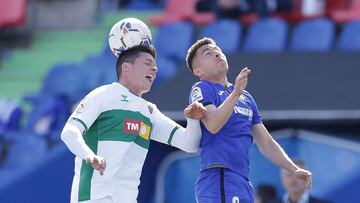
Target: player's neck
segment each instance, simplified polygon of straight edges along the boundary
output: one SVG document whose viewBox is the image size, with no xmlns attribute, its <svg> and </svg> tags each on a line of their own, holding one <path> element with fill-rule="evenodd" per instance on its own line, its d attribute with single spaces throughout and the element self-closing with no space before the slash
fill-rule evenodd
<svg viewBox="0 0 360 203">
<path fill-rule="evenodd" d="M 139 97 L 141 97 L 143 93 L 142 91 L 138 90 L 137 89 L 131 82 L 126 82 L 126 80 L 119 80 L 118 82 L 122 85 L 127 89 L 129 90 L 129 92 Z"/>
<path fill-rule="evenodd" d="M 225 87 L 229 86 L 229 81 L 228 83 L 227 77 L 222 77 L 224 78 L 213 78 L 205 79 L 203 80 L 207 80 L 213 83 L 220 84 Z"/>
<path fill-rule="evenodd" d="M 296 202 L 294 203 L 298 202 L 304 193 L 302 192 L 296 192 L 298 193 L 293 193 L 289 194 L 289 198 L 290 202 Z"/>
</svg>

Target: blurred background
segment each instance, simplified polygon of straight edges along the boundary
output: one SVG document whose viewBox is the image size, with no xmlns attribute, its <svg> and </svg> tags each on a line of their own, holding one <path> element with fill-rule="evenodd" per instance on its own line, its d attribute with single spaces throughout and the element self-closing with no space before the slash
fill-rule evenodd
<svg viewBox="0 0 360 203">
<path fill-rule="evenodd" d="M 194 41 L 205 36 L 213 38 L 227 55 L 230 67 L 229 78 L 231 82 L 245 65 L 252 69 L 248 87 L 257 102 L 265 124 L 275 138 L 291 157 L 301 158 L 313 173 L 313 185 L 310 194 L 337 203 L 360 203 L 360 197 L 360 79 L 360 0 L 50 0 L 0 0 L 0 201 L 11 203 L 23 202 L 44 203 L 48 202 L 57 203 L 69 202 L 74 161 L 74 157 L 60 139 L 60 132 L 75 104 L 90 91 L 98 86 L 115 81 L 115 58 L 108 47 L 107 38 L 111 26 L 124 17 L 136 17 L 147 23 L 152 31 L 154 44 L 157 49 L 158 76 L 152 90 L 143 97 L 156 104 L 161 111 L 181 124 L 185 124 L 182 110 L 187 106 L 189 90 L 196 80 L 185 66 L 186 51 Z M 194 184 L 199 168 L 199 155 L 183 153 L 172 147 L 152 142 L 142 175 L 138 203 L 194 203 Z M 279 199 L 285 191 L 281 183 L 280 170 L 264 158 L 255 145 L 251 151 L 251 180 L 255 189 L 264 184 L 273 186 Z"/>
</svg>

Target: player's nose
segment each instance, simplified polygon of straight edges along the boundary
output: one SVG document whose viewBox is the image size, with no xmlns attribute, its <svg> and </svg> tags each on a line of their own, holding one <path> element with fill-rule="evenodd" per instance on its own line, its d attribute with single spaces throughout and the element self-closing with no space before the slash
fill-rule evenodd
<svg viewBox="0 0 360 203">
<path fill-rule="evenodd" d="M 158 72 L 158 68 L 155 64 L 152 68 L 152 71 L 156 73 Z"/>
</svg>

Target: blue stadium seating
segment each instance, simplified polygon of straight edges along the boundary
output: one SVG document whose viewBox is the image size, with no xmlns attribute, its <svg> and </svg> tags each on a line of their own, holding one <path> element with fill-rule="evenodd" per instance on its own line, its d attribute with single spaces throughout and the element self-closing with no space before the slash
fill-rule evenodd
<svg viewBox="0 0 360 203">
<path fill-rule="evenodd" d="M 339 39 L 337 46 L 337 49 L 341 51 L 360 51 L 360 21 L 355 21 L 347 23 L 343 26 Z"/>
<path fill-rule="evenodd" d="M 195 198 L 194 189 L 195 182 L 200 170 L 200 157 L 196 155 L 192 155 L 181 152 L 175 152 L 168 156 L 168 166 L 165 160 L 164 163 L 165 163 L 162 167 L 166 168 L 163 174 L 159 173 L 158 180 L 164 182 L 159 182 L 158 189 L 164 191 L 157 191 L 156 195 L 161 195 L 156 197 L 156 201 L 172 203 L 196 202 Z M 169 160 L 173 158 L 173 160 Z"/>
<path fill-rule="evenodd" d="M 296 51 L 329 51 L 333 47 L 335 35 L 335 28 L 334 24 L 331 20 L 327 19 L 312 19 L 314 20 L 309 20 L 301 22 L 296 26 L 293 32 L 292 37 L 290 44 L 290 49 Z"/>
<path fill-rule="evenodd" d="M 0 136 L 8 131 L 18 129 L 23 113 L 23 111 L 19 104 L 16 101 L 8 99 L 4 99 L 0 100 Z"/>
<path fill-rule="evenodd" d="M 177 22 L 169 24 L 160 26 L 155 41 L 155 46 L 159 54 L 166 57 L 171 57 L 179 62 L 183 62 L 185 58 L 187 51 L 194 39 L 194 29 L 192 24 L 188 22 Z"/>
<path fill-rule="evenodd" d="M 13 139 L 8 151 L 8 153 L 5 159 L 3 164 L 2 169 L 17 169 L 21 170 L 24 167 L 28 167 L 33 165 L 42 159 L 46 155 L 47 149 L 47 143 L 42 137 L 36 136 L 30 133 L 24 133 L 20 134 Z"/>
<path fill-rule="evenodd" d="M 276 52 L 283 51 L 285 47 L 287 38 L 288 27 L 285 21 L 281 19 L 273 19 L 264 19 L 260 20 L 251 26 L 247 34 L 244 46 L 244 50 L 250 52 Z"/>
<path fill-rule="evenodd" d="M 46 77 L 43 83 L 42 93 L 65 96 L 64 97 L 70 101 L 68 102 L 74 103 L 83 97 L 85 93 L 82 91 L 83 89 L 84 82 L 86 79 L 76 64 L 68 64 L 58 64 L 51 68 Z"/>
<path fill-rule="evenodd" d="M 158 56 L 157 59 L 157 64 L 158 70 L 157 77 L 155 81 L 156 84 L 162 81 L 164 81 L 172 78 L 177 74 L 178 68 L 177 64 L 176 63 L 173 59 L 161 56 Z"/>
<path fill-rule="evenodd" d="M 28 132 L 32 132 L 36 134 L 45 136 L 52 131 L 62 129 L 68 118 L 70 114 L 70 108 L 68 103 L 61 97 L 56 96 L 56 97 L 49 95 L 43 94 L 38 100 L 34 101 L 33 105 L 27 120 L 26 125 L 24 130 Z"/>
<path fill-rule="evenodd" d="M 200 38 L 207 37 L 209 37 L 215 40 L 217 44 L 222 50 L 225 53 L 234 53 L 238 51 L 241 43 L 242 33 L 242 27 L 238 20 L 223 19 L 225 20 L 220 20 L 213 22 L 215 23 L 210 24 L 205 27 L 200 35 Z"/>
</svg>

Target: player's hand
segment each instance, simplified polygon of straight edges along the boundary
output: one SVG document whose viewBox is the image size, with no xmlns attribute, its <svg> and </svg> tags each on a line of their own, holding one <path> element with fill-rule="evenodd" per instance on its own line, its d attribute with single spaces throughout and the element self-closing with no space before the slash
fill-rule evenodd
<svg viewBox="0 0 360 203">
<path fill-rule="evenodd" d="M 312 173 L 310 171 L 303 169 L 300 168 L 298 169 L 294 172 L 295 177 L 304 181 L 304 188 L 306 189 L 310 189 L 312 184 Z"/>
<path fill-rule="evenodd" d="M 235 90 L 239 95 L 240 96 L 243 92 L 245 89 L 247 85 L 248 79 L 248 75 L 250 74 L 251 70 L 247 67 L 244 67 L 236 78 L 235 81 Z"/>
<path fill-rule="evenodd" d="M 100 176 L 101 174 L 102 176 L 105 170 L 106 166 L 106 164 L 105 159 L 99 156 L 95 155 L 96 156 L 92 156 L 86 157 L 86 163 L 91 164 L 94 169 L 98 171 L 99 171 Z"/>
<path fill-rule="evenodd" d="M 186 117 L 193 119 L 199 120 L 203 117 L 206 112 L 206 108 L 200 103 L 196 101 L 185 108 L 184 113 Z"/>
</svg>

